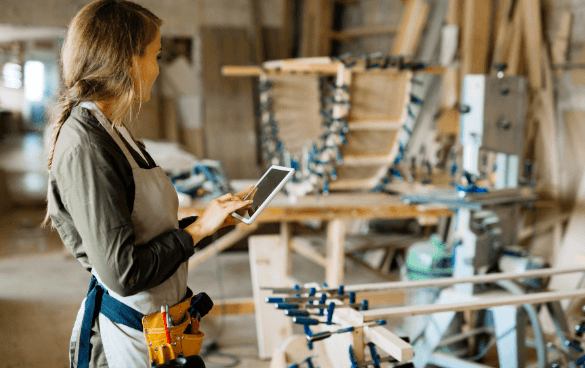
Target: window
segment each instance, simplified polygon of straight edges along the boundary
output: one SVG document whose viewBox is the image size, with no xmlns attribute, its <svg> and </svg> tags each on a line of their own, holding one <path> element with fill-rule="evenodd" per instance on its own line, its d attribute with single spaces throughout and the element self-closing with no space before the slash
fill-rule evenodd
<svg viewBox="0 0 585 368">
<path fill-rule="evenodd" d="M 25 98 L 30 101 L 35 102 L 39 102 L 43 100 L 43 96 L 45 87 L 45 81 L 44 64 L 39 61 L 26 61 L 24 68 L 24 86 Z"/>
<path fill-rule="evenodd" d="M 22 85 L 22 69 L 20 65 L 13 63 L 5 63 L 3 69 L 3 73 L 2 71 L 3 76 L 4 86 L 8 88 L 19 89 Z"/>
</svg>

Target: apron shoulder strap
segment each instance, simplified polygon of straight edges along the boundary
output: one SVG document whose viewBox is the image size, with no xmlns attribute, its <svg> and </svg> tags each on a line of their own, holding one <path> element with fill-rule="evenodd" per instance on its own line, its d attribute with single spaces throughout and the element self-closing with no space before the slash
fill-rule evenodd
<svg viewBox="0 0 585 368">
<path fill-rule="evenodd" d="M 126 146 L 122 141 L 119 135 L 115 130 L 112 123 L 107 118 L 99 108 L 93 101 L 83 101 L 79 106 L 83 107 L 89 110 L 106 130 L 114 140 L 123 152 L 130 164 L 133 170 L 140 167 L 136 162 L 132 155 L 128 150 Z"/>
</svg>

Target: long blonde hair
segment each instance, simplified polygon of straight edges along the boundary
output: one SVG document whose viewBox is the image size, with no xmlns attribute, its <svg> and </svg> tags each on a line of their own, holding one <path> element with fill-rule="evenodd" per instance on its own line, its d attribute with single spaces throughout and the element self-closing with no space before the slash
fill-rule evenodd
<svg viewBox="0 0 585 368">
<path fill-rule="evenodd" d="M 69 116 L 73 107 L 85 100 L 112 100 L 111 119 L 114 126 L 121 126 L 132 114 L 132 107 L 136 94 L 130 70 L 133 58 L 144 56 L 147 47 L 155 38 L 163 21 L 146 8 L 132 2 L 123 0 L 96 0 L 82 8 L 70 23 L 61 53 L 61 64 L 63 77 L 61 94 L 50 123 L 52 127 L 52 137 L 48 160 L 48 169 L 51 170 L 55 146 L 62 126 Z M 51 222 L 48 210 L 43 225 L 47 226 Z"/>
</svg>

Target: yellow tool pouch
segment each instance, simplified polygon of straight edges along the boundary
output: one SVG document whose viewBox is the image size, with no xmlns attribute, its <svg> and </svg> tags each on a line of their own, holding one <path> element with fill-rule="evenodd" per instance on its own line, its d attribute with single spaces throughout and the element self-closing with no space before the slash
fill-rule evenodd
<svg viewBox="0 0 585 368">
<path fill-rule="evenodd" d="M 191 296 L 178 304 L 169 308 L 169 313 L 174 322 L 174 326 L 169 326 L 170 338 L 171 343 L 168 344 L 162 313 L 160 312 L 144 316 L 142 319 L 143 329 L 148 347 L 150 359 L 152 365 L 157 365 L 179 357 L 188 357 L 194 355 L 198 355 L 203 341 L 204 333 L 199 330 L 200 323 L 196 318 L 192 318 L 188 311 L 191 303 Z"/>
</svg>

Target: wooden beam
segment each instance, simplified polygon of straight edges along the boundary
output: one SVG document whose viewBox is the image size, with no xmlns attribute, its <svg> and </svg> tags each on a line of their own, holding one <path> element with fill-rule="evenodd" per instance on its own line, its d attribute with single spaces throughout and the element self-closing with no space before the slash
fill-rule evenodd
<svg viewBox="0 0 585 368">
<path fill-rule="evenodd" d="M 540 1 L 528 0 L 519 0 L 522 2 L 524 15 L 524 35 L 526 43 L 526 60 L 529 60 L 528 67 L 528 75 L 531 88 L 539 91 L 542 87 L 542 75 L 541 52 L 541 47 L 543 42 L 542 35 L 542 26 Z"/>
<path fill-rule="evenodd" d="M 430 8 L 428 3 L 423 0 L 408 0 L 406 4 L 406 8 L 401 20 L 397 36 L 394 42 L 393 51 L 393 55 L 398 56 L 404 56 L 408 58 L 412 58 L 416 51 L 423 31 L 426 23 Z"/>
<path fill-rule="evenodd" d="M 545 157 L 548 161 L 550 177 L 549 178 L 551 187 L 546 189 L 554 199 L 559 195 L 560 187 L 560 168 L 559 155 L 557 141 L 557 131 L 556 112 L 554 100 L 554 89 L 552 71 L 547 50 L 543 42 L 540 49 L 539 58 L 543 73 L 539 73 L 539 79 L 544 73 L 544 87 L 540 78 L 540 86 L 545 88 L 538 89 L 540 106 L 540 116 L 538 120 L 546 153 Z"/>
<path fill-rule="evenodd" d="M 406 281 L 379 283 L 356 285 L 345 285 L 346 292 L 353 291 L 357 292 L 374 291 L 383 291 L 419 288 L 441 288 L 451 286 L 456 284 L 469 283 L 475 284 L 492 283 L 503 280 L 524 279 L 547 277 L 555 275 L 574 273 L 580 273 L 585 272 L 585 266 L 583 266 L 568 268 L 552 268 L 526 271 L 521 273 L 514 272 L 489 274 L 485 275 L 480 275 L 462 278 L 446 278 L 415 281 Z"/>
<path fill-rule="evenodd" d="M 487 58 L 489 49 L 491 34 L 491 27 L 492 1 L 478 0 L 464 0 L 461 56 L 462 54 L 462 76 L 469 74 L 484 74 L 487 72 L 488 62 Z"/>
<path fill-rule="evenodd" d="M 585 289 L 578 289 L 567 292 L 560 292 L 556 291 L 550 292 L 543 292 L 521 295 L 500 296 L 491 298 L 484 295 L 482 298 L 476 301 L 459 303 L 422 305 L 408 306 L 379 309 L 360 312 L 362 313 L 364 323 L 381 319 L 397 318 L 438 313 L 443 312 L 455 312 L 486 309 L 497 306 L 510 305 L 537 304 L 567 299 L 580 298 L 585 297 Z"/>
<path fill-rule="evenodd" d="M 414 351 L 413 346 L 406 342 L 383 326 L 373 326 L 375 327 L 365 326 L 363 330 L 365 336 L 379 348 L 401 362 L 412 360 L 414 356 Z"/>
<path fill-rule="evenodd" d="M 253 223 L 249 225 L 243 223 L 236 225 L 236 228 L 219 239 L 209 246 L 200 251 L 197 251 L 195 255 L 189 260 L 188 267 L 193 268 L 205 261 L 214 255 L 230 247 L 238 241 L 245 238 L 255 231 L 258 227 L 258 223 Z"/>
</svg>

